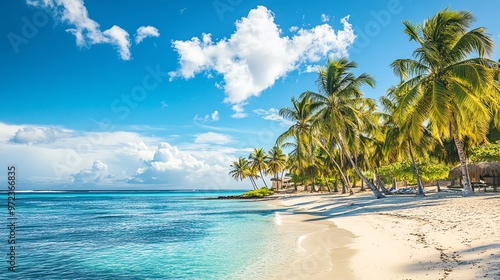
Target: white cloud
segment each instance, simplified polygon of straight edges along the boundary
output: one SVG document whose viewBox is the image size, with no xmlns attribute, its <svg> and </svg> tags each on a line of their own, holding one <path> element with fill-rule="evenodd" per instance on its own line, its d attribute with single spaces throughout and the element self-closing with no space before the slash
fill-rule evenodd
<svg viewBox="0 0 500 280">
<path fill-rule="evenodd" d="M 130 183 L 159 184 L 167 186 L 179 187 L 206 188 L 225 188 L 223 187 L 242 185 L 235 182 L 228 174 L 231 162 L 237 158 L 220 152 L 199 152 L 188 150 L 182 150 L 177 147 L 165 142 L 161 142 L 158 146 L 153 159 L 146 163 L 146 167 L 138 169 L 136 174 L 129 181 Z"/>
<path fill-rule="evenodd" d="M 75 183 L 82 183 L 86 184 L 91 183 L 101 183 L 110 182 L 110 176 L 108 173 L 108 166 L 104 163 L 98 160 L 93 162 L 91 169 L 84 169 L 75 174 L 72 174 L 74 184 Z"/>
<path fill-rule="evenodd" d="M 51 188 L 55 185 L 70 184 L 74 179 L 72 175 L 76 174 L 92 165 L 95 160 L 99 159 L 107 164 L 114 179 L 124 179 L 130 177 L 143 162 L 151 160 L 154 154 L 159 138 L 144 136 L 137 133 L 120 131 L 114 132 L 80 132 L 57 127 L 26 125 L 10 125 L 0 123 L 0 165 L 17 164 L 24 172 L 24 180 L 35 180 L 39 183 L 47 182 Z M 42 186 L 34 184 L 37 188 Z"/>
<path fill-rule="evenodd" d="M 73 132 L 69 130 L 63 130 L 59 128 L 53 127 L 43 127 L 27 126 L 17 130 L 14 135 L 10 140 L 11 142 L 19 144 L 46 144 L 54 142 L 62 138 L 72 136 Z"/>
<path fill-rule="evenodd" d="M 207 143 L 218 144 L 222 145 L 227 144 L 233 142 L 232 138 L 230 136 L 223 134 L 211 132 L 207 132 L 207 133 L 198 134 L 195 139 L 195 143 Z"/>
<path fill-rule="evenodd" d="M 270 108 L 269 110 L 259 109 L 254 110 L 253 112 L 258 115 L 262 117 L 264 119 L 278 122 L 281 126 L 290 126 L 294 124 L 294 123 L 290 121 L 285 119 L 281 116 L 279 114 L 279 110 L 275 108 Z"/>
<path fill-rule="evenodd" d="M 321 21 L 323 22 L 327 22 L 331 19 L 330 18 L 328 15 L 324 14 L 322 14 L 321 17 Z"/>
<path fill-rule="evenodd" d="M 243 102 L 242 103 L 236 104 L 235 103 L 232 107 L 232 110 L 235 111 L 235 114 L 234 114 L 230 117 L 238 119 L 247 117 L 248 116 L 245 112 L 244 114 L 244 108 L 242 107 L 249 103 Z"/>
<path fill-rule="evenodd" d="M 289 31 L 292 32 L 296 32 L 299 28 L 297 26 L 293 26 L 291 27 L 290 27 Z"/>
<path fill-rule="evenodd" d="M 219 113 L 217 110 L 215 111 L 211 114 L 211 117 L 212 121 L 218 121 L 219 119 Z"/>
<path fill-rule="evenodd" d="M 138 133 L 125 131 L 105 132 L 95 132 L 75 131 L 64 128 L 36 125 L 12 125 L 0 123 L 0 166 L 16 165 L 19 170 L 21 189 L 71 189 L 94 188 L 129 188 L 139 186 L 149 188 L 147 184 L 154 184 L 153 188 L 161 188 L 169 186 L 179 188 L 251 188 L 249 182 L 243 183 L 237 182 L 228 175 L 231 163 L 240 155 L 249 153 L 248 147 L 237 148 L 225 145 L 234 142 L 230 136 L 222 133 L 204 133 L 196 135 L 192 141 L 174 146 L 165 142 L 165 138 L 160 138 L 142 135 L 152 132 L 142 130 Z M 5 180 L 6 173 L 0 174 L 0 181 Z"/>
<path fill-rule="evenodd" d="M 318 73 L 318 68 L 319 70 L 320 65 L 307 65 L 306 69 L 303 71 L 306 73 Z"/>
<path fill-rule="evenodd" d="M 111 44 L 116 46 L 120 55 L 122 59 L 127 60 L 129 60 L 131 56 L 130 49 L 130 45 L 129 34 L 124 30 L 118 26 L 114 25 L 114 26 L 107 30 L 103 32 L 103 36 L 104 34 L 108 39 L 107 41 Z"/>
<path fill-rule="evenodd" d="M 214 122 L 219 120 L 219 114 L 217 110 L 212 113 L 213 114 L 207 115 L 203 116 L 205 117 L 199 117 L 197 114 L 193 119 L 194 121 L 204 123 L 210 122 Z"/>
<path fill-rule="evenodd" d="M 135 39 L 136 44 L 139 44 L 144 39 L 147 37 L 158 37 L 160 36 L 159 31 L 158 29 L 152 26 L 142 26 L 138 28 L 136 32 Z"/>
<path fill-rule="evenodd" d="M 249 12 L 248 16 L 236 22 L 236 30 L 230 37 L 213 42 L 210 34 L 203 34 L 201 39 L 196 37 L 186 41 L 175 40 L 172 47 L 179 53 L 180 70 L 170 73 L 171 77 L 193 78 L 197 73 L 214 71 L 222 75 L 224 81 L 223 85 L 226 95 L 225 102 L 233 104 L 240 104 L 253 96 L 259 96 L 261 92 L 272 86 L 277 79 L 284 77 L 290 72 L 304 65 L 316 62 L 329 56 L 347 56 L 347 49 L 353 44 L 355 37 L 352 27 L 347 21 L 348 17 L 342 18 L 343 30 L 336 31 L 328 24 L 319 25 L 311 29 L 298 29 L 296 34 L 291 37 L 282 36 L 281 31 L 275 22 L 272 12 L 265 7 L 260 6 Z M 237 112 L 233 117 L 242 117 L 242 112 Z"/>
<path fill-rule="evenodd" d="M 75 35 L 76 40 L 76 44 L 81 47 L 88 47 L 94 44 L 110 44 L 116 47 L 120 56 L 124 60 L 128 60 L 131 58 L 130 47 L 130 41 L 128 32 L 116 25 L 104 31 L 101 32 L 100 25 L 89 17 L 88 11 L 84 4 L 84 0 L 27 0 L 26 4 L 46 9 L 51 11 L 55 20 L 66 23 L 72 27 L 65 30 Z"/>
</svg>

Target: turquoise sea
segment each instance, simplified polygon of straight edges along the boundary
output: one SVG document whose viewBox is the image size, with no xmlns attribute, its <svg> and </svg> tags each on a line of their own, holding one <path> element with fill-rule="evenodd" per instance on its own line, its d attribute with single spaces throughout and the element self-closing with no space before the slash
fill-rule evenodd
<svg viewBox="0 0 500 280">
<path fill-rule="evenodd" d="M 259 279 L 275 260 L 287 258 L 287 251 L 280 250 L 274 214 L 279 210 L 262 201 L 222 200 L 205 200 L 201 198 L 242 193 L 234 191 L 143 191 L 81 192 L 65 191 L 61 192 L 18 192 L 16 203 L 16 272 L 9 272 L 7 262 L 3 262 L 0 279 Z M 9 248 L 7 243 L 8 229 L 1 229 L 3 256 L 6 261 Z M 0 215 L 6 220 L 7 204 L 5 199 L 4 214 Z"/>
</svg>

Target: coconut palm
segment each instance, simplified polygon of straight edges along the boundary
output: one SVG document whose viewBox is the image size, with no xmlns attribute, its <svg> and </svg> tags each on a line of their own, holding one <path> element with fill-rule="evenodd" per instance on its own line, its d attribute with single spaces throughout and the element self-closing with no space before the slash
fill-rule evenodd
<svg viewBox="0 0 500 280">
<path fill-rule="evenodd" d="M 298 100 L 292 97 L 291 100 L 293 107 L 289 108 L 282 108 L 278 114 L 284 118 L 294 123 L 289 129 L 280 135 L 277 139 L 276 144 L 284 148 L 293 148 L 289 158 L 293 160 L 295 166 L 294 170 L 299 174 L 304 174 L 306 168 L 308 164 L 308 151 L 310 150 L 311 142 L 311 124 L 313 117 L 313 110 L 312 112 L 313 104 L 310 98 L 305 97 Z"/>
<path fill-rule="evenodd" d="M 403 94 L 400 92 L 398 87 L 391 87 L 388 92 L 388 96 L 380 99 L 386 113 L 384 126 L 386 131 L 385 136 L 384 150 L 393 155 L 393 159 L 398 159 L 405 158 L 408 154 L 411 160 L 413 169 L 417 183 L 417 196 L 425 196 L 415 157 L 415 151 L 419 154 L 424 154 L 424 151 L 432 149 L 432 141 L 428 131 L 423 123 L 418 122 L 418 119 L 411 115 L 404 119 L 399 119 L 400 123 L 396 123 L 393 117 L 394 116 L 394 112 L 398 105 L 399 99 Z"/>
<path fill-rule="evenodd" d="M 249 159 L 250 160 L 249 164 L 255 171 L 259 173 L 262 180 L 263 181 L 266 188 L 268 187 L 263 175 L 263 171 L 267 173 L 267 166 L 268 156 L 265 151 L 261 148 L 254 148 L 254 151 L 250 154 Z"/>
<path fill-rule="evenodd" d="M 349 177 L 345 173 L 345 163 L 341 153 L 339 153 L 339 149 L 337 143 L 333 134 L 329 133 L 329 131 L 325 129 L 319 131 L 319 134 L 313 138 L 314 144 L 315 145 L 321 148 L 323 152 L 327 155 L 325 159 L 330 161 L 330 163 L 334 165 L 338 172 L 343 182 L 343 186 L 342 193 L 346 193 L 346 187 L 350 194 L 354 194 L 354 193 L 351 187 L 351 183 Z"/>
<path fill-rule="evenodd" d="M 400 77 L 402 82 L 399 87 L 404 93 L 394 113 L 395 118 L 398 123 L 410 116 L 414 116 L 416 122 L 422 123 L 429 122 L 431 132 L 440 139 L 452 138 L 457 148 L 461 167 L 464 187 L 463 196 L 473 195 L 466 164 L 466 157 L 461 143 L 466 136 L 474 143 L 485 141 L 493 111 L 498 109 L 500 98 L 500 87 L 494 79 L 494 68 L 498 63 L 485 57 L 492 54 L 494 47 L 493 41 L 486 33 L 485 28 L 469 29 L 475 18 L 469 11 L 454 11 L 445 9 L 424 21 L 422 25 L 414 25 L 404 20 L 405 32 L 411 40 L 419 45 L 413 53 L 413 59 L 397 59 L 391 65 L 396 75 Z M 470 58 L 476 52 L 478 57 Z"/>
<path fill-rule="evenodd" d="M 233 162 L 230 167 L 234 168 L 228 173 L 237 181 L 244 181 L 242 180 L 248 177 L 251 180 L 253 188 L 257 190 L 257 186 L 254 180 L 254 176 L 251 171 L 250 168 L 249 163 L 247 159 L 242 157 L 239 157 L 238 161 Z"/>
<path fill-rule="evenodd" d="M 319 110 L 315 118 L 315 124 L 327 131 L 335 138 L 335 141 L 341 151 L 352 166 L 358 175 L 372 190 L 376 198 L 381 198 L 385 196 L 377 189 L 377 187 L 364 176 L 353 158 L 360 150 L 360 145 L 359 140 L 361 135 L 370 133 L 375 127 L 373 120 L 370 116 L 375 109 L 375 105 L 374 101 L 363 97 L 360 87 L 364 85 L 374 87 L 374 79 L 366 73 L 356 76 L 349 71 L 357 67 L 357 63 L 349 61 L 345 58 L 337 60 L 329 60 L 326 67 L 320 68 L 318 81 L 319 93 L 311 92 L 307 92 L 302 95 L 308 96 L 317 104 Z"/>
<path fill-rule="evenodd" d="M 267 162 L 266 161 L 267 167 L 267 172 L 273 174 L 275 179 L 278 180 L 278 177 L 279 173 L 285 170 L 287 158 L 279 146 L 276 145 L 268 152 L 269 156 Z M 279 188 L 279 184 L 277 187 Z"/>
</svg>

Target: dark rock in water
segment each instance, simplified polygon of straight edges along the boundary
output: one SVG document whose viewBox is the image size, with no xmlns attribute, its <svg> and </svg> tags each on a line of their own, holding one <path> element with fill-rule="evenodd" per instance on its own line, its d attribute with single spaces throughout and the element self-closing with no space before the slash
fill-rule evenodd
<svg viewBox="0 0 500 280">
<path fill-rule="evenodd" d="M 241 195 L 232 195 L 230 196 L 218 196 L 217 199 L 240 199 L 244 197 Z"/>
<path fill-rule="evenodd" d="M 217 200 L 221 199 L 226 200 L 247 199 L 272 199 L 270 198 L 272 197 L 265 197 L 253 196 L 235 195 L 231 195 L 229 196 L 221 196 L 209 198 L 202 198 L 205 200 Z M 275 199 L 275 197 L 272 198 L 273 199 Z"/>
</svg>

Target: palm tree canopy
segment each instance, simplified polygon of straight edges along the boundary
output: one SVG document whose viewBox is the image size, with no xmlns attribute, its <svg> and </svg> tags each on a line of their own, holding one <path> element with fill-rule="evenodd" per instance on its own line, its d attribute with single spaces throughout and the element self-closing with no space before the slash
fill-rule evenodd
<svg viewBox="0 0 500 280">
<path fill-rule="evenodd" d="M 249 163 L 246 158 L 240 157 L 239 158 L 239 159 L 231 164 L 232 169 L 229 173 L 234 179 L 238 181 L 239 180 L 241 181 L 250 175 L 249 168 Z"/>
<path fill-rule="evenodd" d="M 268 173 L 273 173 L 276 177 L 279 172 L 280 172 L 285 169 L 286 165 L 287 158 L 279 146 L 275 146 L 269 151 L 269 155 L 267 163 Z"/>
<path fill-rule="evenodd" d="M 405 31 L 411 41 L 417 42 L 418 46 L 413 55 L 413 59 L 397 59 L 391 65 L 395 74 L 401 78 L 400 90 L 404 92 L 395 111 L 396 121 L 401 123 L 410 116 L 414 117 L 416 122 L 423 123 L 430 120 L 431 130 L 439 139 L 450 138 L 453 129 L 459 139 L 469 136 L 473 141 L 480 142 L 484 141 L 493 112 L 492 108 L 500 107 L 500 86 L 494 80 L 494 67 L 498 63 L 485 57 L 492 54 L 494 47 L 493 41 L 486 33 L 485 28 L 469 29 L 475 17 L 468 11 L 454 11 L 446 9 L 424 21 L 422 25 L 412 25 L 409 21 L 404 21 Z M 479 58 L 469 58 L 474 53 L 478 54 Z"/>
</svg>

